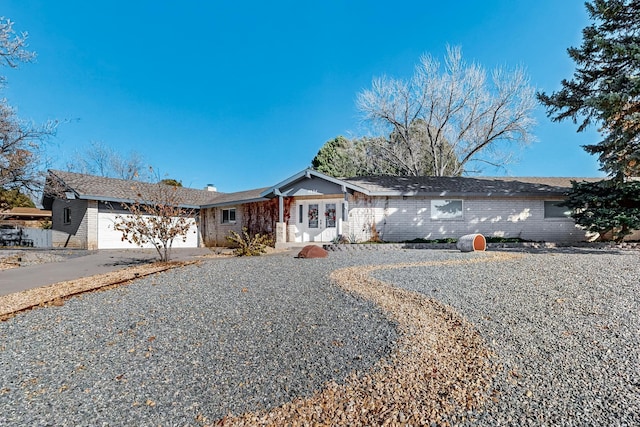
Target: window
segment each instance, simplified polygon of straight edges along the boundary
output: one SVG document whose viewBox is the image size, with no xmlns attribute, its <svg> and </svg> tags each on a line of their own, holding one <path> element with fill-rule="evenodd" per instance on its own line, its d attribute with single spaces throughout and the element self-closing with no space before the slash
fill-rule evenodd
<svg viewBox="0 0 640 427">
<path fill-rule="evenodd" d="M 443 199 L 441 200 L 431 200 L 431 219 L 436 220 L 458 220 L 463 219 L 463 200 L 453 200 Z"/>
<path fill-rule="evenodd" d="M 235 223 L 236 221 L 236 210 L 235 208 L 232 208 L 228 209 L 223 209 L 222 212 L 222 223 Z"/>
<path fill-rule="evenodd" d="M 71 210 L 69 207 L 65 207 L 63 210 L 63 223 L 66 224 L 70 224 L 71 222 Z"/>
<path fill-rule="evenodd" d="M 571 212 L 569 208 L 562 206 L 558 205 L 563 202 L 560 201 L 544 201 L 544 219 L 553 218 L 566 218 L 570 217 Z"/>
<path fill-rule="evenodd" d="M 303 223 L 303 206 L 301 203 L 299 206 L 299 218 L 298 222 L 301 223 Z"/>
<path fill-rule="evenodd" d="M 326 204 L 325 205 L 325 219 L 326 223 L 325 223 L 327 228 L 335 228 L 336 226 L 336 219 L 337 221 L 336 212 L 336 204 L 334 203 L 328 203 Z"/>
<path fill-rule="evenodd" d="M 319 228 L 319 217 L 318 219 L 319 211 L 319 205 L 317 204 L 309 204 L 308 207 L 308 228 Z"/>
</svg>

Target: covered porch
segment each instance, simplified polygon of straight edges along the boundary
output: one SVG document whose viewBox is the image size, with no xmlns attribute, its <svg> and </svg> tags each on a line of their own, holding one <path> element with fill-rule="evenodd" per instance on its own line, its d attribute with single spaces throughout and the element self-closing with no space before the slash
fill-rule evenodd
<svg viewBox="0 0 640 427">
<path fill-rule="evenodd" d="M 357 188 L 337 179 L 313 170 L 307 169 L 263 191 L 261 197 L 278 199 L 278 215 L 275 234 L 276 248 L 283 248 L 293 244 L 298 244 L 311 242 L 328 243 L 334 241 L 338 236 L 348 233 L 349 194 L 355 192 Z"/>
</svg>

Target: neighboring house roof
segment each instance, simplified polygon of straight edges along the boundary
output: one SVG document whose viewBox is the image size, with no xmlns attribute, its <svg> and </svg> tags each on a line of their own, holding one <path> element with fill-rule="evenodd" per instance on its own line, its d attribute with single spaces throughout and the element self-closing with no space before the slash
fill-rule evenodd
<svg viewBox="0 0 640 427">
<path fill-rule="evenodd" d="M 159 184 L 103 177 L 85 174 L 53 170 L 49 170 L 43 201 L 44 207 L 50 207 L 52 202 L 53 198 L 63 196 L 89 200 L 120 202 L 132 202 L 143 199 L 146 194 L 153 194 Z M 176 187 L 176 197 L 182 207 L 198 208 L 202 205 L 212 202 L 220 193 L 183 187 Z"/>
<path fill-rule="evenodd" d="M 36 208 L 24 207 L 15 207 L 8 210 L 0 211 L 0 217 L 3 217 L 5 219 L 34 219 L 51 218 L 51 210 L 44 210 Z"/>
<path fill-rule="evenodd" d="M 448 197 L 455 196 L 531 196 L 561 196 L 570 189 L 572 180 L 580 181 L 584 180 L 592 182 L 602 180 L 598 178 L 504 177 L 441 177 L 385 176 L 348 178 L 343 180 L 354 185 L 365 189 L 365 194 L 384 196 L 411 196 L 418 195 Z"/>
</svg>

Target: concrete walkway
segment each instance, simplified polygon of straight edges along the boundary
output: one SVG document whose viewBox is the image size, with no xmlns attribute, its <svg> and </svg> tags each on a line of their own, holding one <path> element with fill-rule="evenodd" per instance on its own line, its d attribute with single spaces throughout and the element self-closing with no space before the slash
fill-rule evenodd
<svg viewBox="0 0 640 427">
<path fill-rule="evenodd" d="M 71 257 L 62 261 L 39 264 L 0 271 L 0 296 L 22 291 L 29 289 L 114 271 L 135 265 L 143 264 L 157 260 L 157 252 L 153 249 L 131 249 L 127 250 L 100 250 L 85 256 Z M 188 260 L 213 253 L 207 248 L 177 248 L 172 250 L 171 260 Z"/>
</svg>

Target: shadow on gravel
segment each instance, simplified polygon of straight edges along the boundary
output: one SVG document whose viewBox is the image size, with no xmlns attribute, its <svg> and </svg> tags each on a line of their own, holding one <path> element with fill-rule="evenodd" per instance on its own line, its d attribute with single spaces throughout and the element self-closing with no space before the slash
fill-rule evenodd
<svg viewBox="0 0 640 427">
<path fill-rule="evenodd" d="M 567 247 L 565 248 L 491 248 L 490 251 L 511 253 L 534 254 L 580 254 L 603 255 L 623 255 L 628 254 L 631 250 L 617 249 L 606 248 L 608 249 L 589 248 Z"/>
<path fill-rule="evenodd" d="M 109 262 L 101 265 L 104 266 L 130 266 L 141 265 L 151 263 L 157 261 L 155 258 L 149 259 L 131 258 L 126 259 L 120 259 L 113 262 Z"/>
</svg>

